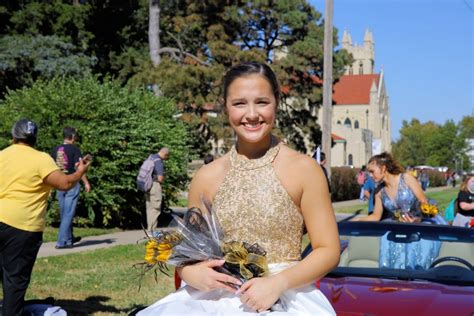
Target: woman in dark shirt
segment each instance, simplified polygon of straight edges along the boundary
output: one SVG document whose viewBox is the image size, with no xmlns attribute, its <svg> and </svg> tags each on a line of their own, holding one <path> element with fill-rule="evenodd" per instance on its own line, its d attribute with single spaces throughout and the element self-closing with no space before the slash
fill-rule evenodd
<svg viewBox="0 0 474 316">
<path fill-rule="evenodd" d="M 458 196 L 458 212 L 455 217 L 453 222 L 453 226 L 459 226 L 468 227 L 472 226 L 471 223 L 474 217 L 474 176 L 468 177 L 462 182 Z"/>
</svg>

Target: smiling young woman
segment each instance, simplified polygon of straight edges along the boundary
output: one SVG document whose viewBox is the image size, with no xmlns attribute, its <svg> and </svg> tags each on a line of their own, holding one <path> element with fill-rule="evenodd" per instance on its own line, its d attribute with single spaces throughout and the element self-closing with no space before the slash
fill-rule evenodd
<svg viewBox="0 0 474 316">
<path fill-rule="evenodd" d="M 235 79 L 229 87 L 226 102 L 226 107 L 230 124 L 237 135 L 240 153 L 245 155 L 264 153 L 270 144 L 270 137 L 274 124 L 276 116 L 277 98 L 272 92 L 270 83 L 262 75 L 254 74 Z M 257 157 L 247 157 L 250 158 L 259 158 Z M 256 149 L 261 147 L 261 150 Z"/>
<path fill-rule="evenodd" d="M 253 62 L 236 65 L 229 70 L 224 78 L 224 100 L 229 122 L 237 137 L 237 142 L 226 155 L 202 167 L 193 178 L 189 192 L 188 207 L 202 207 L 202 197 L 212 202 L 214 212 L 224 233 L 225 239 L 260 245 L 266 252 L 270 274 L 263 277 L 254 278 L 244 283 L 236 278 L 213 269 L 224 265 L 224 260 L 212 260 L 177 268 L 178 273 L 187 285 L 139 313 L 139 315 L 170 314 L 202 315 L 207 313 L 216 314 L 249 315 L 268 310 L 272 310 L 311 315 L 336 315 L 326 297 L 315 287 L 315 280 L 320 279 L 338 263 L 340 253 L 338 231 L 325 177 L 319 165 L 310 157 L 297 152 L 289 147 L 272 135 L 279 99 L 279 86 L 274 73 L 268 65 Z M 304 225 L 308 232 L 313 249 L 312 253 L 302 260 L 300 254 Z"/>
</svg>

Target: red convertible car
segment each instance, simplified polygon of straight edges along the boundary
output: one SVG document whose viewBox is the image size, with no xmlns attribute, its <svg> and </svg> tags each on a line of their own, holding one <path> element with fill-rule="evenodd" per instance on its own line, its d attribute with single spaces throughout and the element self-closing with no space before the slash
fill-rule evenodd
<svg viewBox="0 0 474 316">
<path fill-rule="evenodd" d="M 408 315 L 444 316 L 449 315 L 474 315 L 474 229 L 440 225 L 388 223 L 382 222 L 343 222 L 338 224 L 341 241 L 341 257 L 339 266 L 317 284 L 329 300 L 339 316 L 371 315 L 375 316 Z M 389 258 L 390 255 L 395 256 L 395 260 Z"/>
</svg>

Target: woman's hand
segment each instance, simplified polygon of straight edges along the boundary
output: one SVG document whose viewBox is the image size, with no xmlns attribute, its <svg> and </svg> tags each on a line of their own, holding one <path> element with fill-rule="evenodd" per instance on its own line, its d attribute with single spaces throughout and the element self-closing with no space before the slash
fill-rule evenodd
<svg viewBox="0 0 474 316">
<path fill-rule="evenodd" d="M 237 293 L 241 293 L 241 302 L 245 304 L 254 310 L 258 312 L 262 312 L 268 310 L 279 298 L 284 291 L 285 287 L 284 282 L 277 276 L 270 276 L 272 277 L 255 278 L 248 281 L 243 284 Z"/>
<path fill-rule="evenodd" d="M 402 214 L 400 218 L 400 222 L 409 223 L 420 223 L 421 221 L 421 217 L 416 217 L 411 215 L 407 213 L 403 214 Z"/>
<path fill-rule="evenodd" d="M 233 293 L 236 293 L 236 288 L 231 285 L 241 286 L 242 282 L 236 278 L 223 273 L 216 272 L 213 268 L 222 266 L 225 262 L 224 260 L 209 260 L 192 265 L 184 266 L 181 270 L 181 278 L 189 285 L 201 291 L 208 292 L 217 289 L 223 289 Z"/>
<path fill-rule="evenodd" d="M 81 174 L 85 174 L 87 171 L 90 165 L 91 165 L 92 159 L 90 155 L 86 155 L 84 158 L 80 158 L 78 162 L 75 164 L 76 170 L 77 171 L 81 172 Z"/>
</svg>

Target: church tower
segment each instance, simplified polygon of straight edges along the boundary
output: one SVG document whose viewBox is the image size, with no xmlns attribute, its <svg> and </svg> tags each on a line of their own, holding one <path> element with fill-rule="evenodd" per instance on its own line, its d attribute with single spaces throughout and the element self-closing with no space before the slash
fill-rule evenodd
<svg viewBox="0 0 474 316">
<path fill-rule="evenodd" d="M 350 34 L 344 30 L 341 43 L 343 48 L 353 55 L 354 62 L 346 68 L 345 73 L 334 85 L 333 92 L 332 138 L 335 143 L 331 150 L 331 166 L 351 166 L 360 167 L 366 164 L 372 155 L 391 150 L 391 133 L 389 97 L 386 88 L 384 71 L 377 72 L 374 67 L 375 55 L 375 44 L 372 32 L 366 30 L 364 35 L 363 44 L 359 45 L 353 42 Z M 321 108 L 318 118 L 323 117 Z"/>
<path fill-rule="evenodd" d="M 353 44 L 350 34 L 345 30 L 343 34 L 342 43 L 342 48 L 346 50 L 353 55 L 354 60 L 353 64 L 347 67 L 345 73 L 347 75 L 352 75 L 373 74 L 374 72 L 375 49 L 374 48 L 375 44 L 372 33 L 367 29 L 364 36 L 364 41 L 363 45 Z"/>
</svg>

